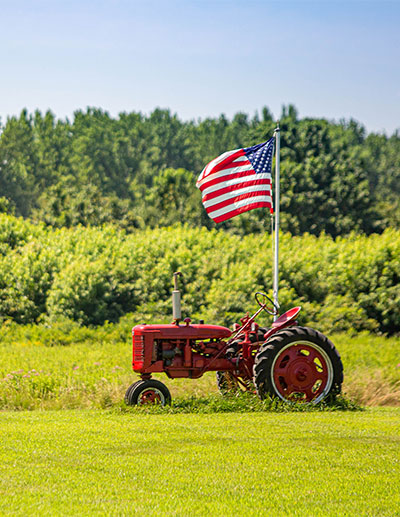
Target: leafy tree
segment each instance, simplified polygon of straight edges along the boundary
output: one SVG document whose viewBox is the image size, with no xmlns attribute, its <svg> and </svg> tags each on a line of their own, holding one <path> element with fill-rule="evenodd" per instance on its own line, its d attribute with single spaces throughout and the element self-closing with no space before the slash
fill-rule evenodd
<svg viewBox="0 0 400 517">
<path fill-rule="evenodd" d="M 270 111 L 265 107 L 251 119 L 244 113 L 238 113 L 230 120 L 224 115 L 199 121 L 184 122 L 168 110 L 158 108 L 147 116 L 137 113 L 123 113 L 114 118 L 101 109 L 90 108 L 75 113 L 72 121 L 60 121 L 49 111 L 43 115 L 37 110 L 32 116 L 24 109 L 18 117 L 10 117 L 0 129 L 0 186 L 3 199 L 0 208 L 56 226 L 95 225 L 111 222 L 132 230 L 136 227 L 170 225 L 183 220 L 194 226 L 214 227 L 201 205 L 199 193 L 195 187 L 195 179 L 209 161 L 227 150 L 253 145 L 271 137 L 276 124 Z M 316 233 L 326 232 L 334 236 L 352 231 L 381 232 L 388 226 L 400 227 L 400 137 L 398 132 L 391 136 L 367 134 L 364 127 L 353 120 L 336 123 L 322 119 L 300 118 L 293 104 L 281 108 L 281 178 L 282 228 L 296 234 L 306 232 Z M 269 220 L 266 210 L 258 210 L 224 223 L 221 227 L 234 233 L 264 232 Z"/>
<path fill-rule="evenodd" d="M 19 118 L 13 117 L 8 120 L 1 134 L 0 147 L 0 188 L 2 196 L 6 197 L 14 207 L 17 214 L 25 216 L 29 215 L 34 204 L 35 194 L 37 187 L 35 180 L 38 159 L 35 147 L 32 117 L 28 115 L 27 111 L 23 110 Z"/>
<path fill-rule="evenodd" d="M 153 227 L 158 226 L 169 226 L 179 222 L 186 223 L 193 226 L 210 225 L 208 217 L 201 204 L 201 198 L 200 191 L 194 187 L 195 179 L 192 173 L 183 169 L 173 169 L 169 168 L 163 170 L 154 179 L 153 185 L 144 198 L 143 210 L 146 214 L 145 222 Z"/>
</svg>

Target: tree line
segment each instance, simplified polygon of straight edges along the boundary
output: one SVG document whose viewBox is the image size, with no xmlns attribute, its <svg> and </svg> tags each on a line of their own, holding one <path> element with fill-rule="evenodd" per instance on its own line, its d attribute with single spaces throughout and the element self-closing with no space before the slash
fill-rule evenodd
<svg viewBox="0 0 400 517">
<path fill-rule="evenodd" d="M 162 227 L 182 221 L 191 227 L 215 227 L 202 207 L 200 194 L 194 182 L 205 164 L 223 152 L 264 141 L 272 136 L 276 123 L 267 107 L 253 117 L 239 112 L 230 120 L 223 116 L 196 121 L 182 121 L 168 110 L 156 109 L 147 116 L 140 113 L 122 113 L 114 118 L 100 108 L 74 112 L 73 120 L 58 120 L 51 111 L 30 113 L 24 109 L 18 117 L 9 117 L 0 127 L 0 211 L 42 222 L 53 227 L 94 226 L 111 223 L 127 230 Z M 340 235 L 353 231 L 366 233 L 381 232 L 389 226 L 400 228 L 400 133 L 389 136 L 366 132 L 364 127 L 353 120 L 334 122 L 323 119 L 305 118 L 300 119 L 294 106 L 283 107 L 280 118 L 281 134 L 281 191 L 282 229 L 294 235 L 302 233 Z M 264 232 L 269 223 L 264 210 L 258 209 L 219 225 L 224 229 L 241 234 Z"/>
</svg>

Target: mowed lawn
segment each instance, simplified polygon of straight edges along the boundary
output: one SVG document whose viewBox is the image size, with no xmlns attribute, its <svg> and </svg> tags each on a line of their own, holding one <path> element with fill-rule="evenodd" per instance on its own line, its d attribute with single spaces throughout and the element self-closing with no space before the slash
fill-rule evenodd
<svg viewBox="0 0 400 517">
<path fill-rule="evenodd" d="M 141 414 L 111 410 L 86 410 L 7 412 L 0 413 L 1 456 L 0 461 L 0 514 L 31 515 L 330 515 L 400 515 L 400 408 L 378 408 L 352 412 L 173 414 Z"/>
</svg>

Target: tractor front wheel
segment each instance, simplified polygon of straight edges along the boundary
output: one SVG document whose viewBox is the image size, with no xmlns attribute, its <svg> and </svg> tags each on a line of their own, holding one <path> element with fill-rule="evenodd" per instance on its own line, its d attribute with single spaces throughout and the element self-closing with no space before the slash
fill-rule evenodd
<svg viewBox="0 0 400 517">
<path fill-rule="evenodd" d="M 127 405 L 135 405 L 158 404 L 164 406 L 171 403 L 171 395 L 166 385 L 159 381 L 152 379 L 148 380 L 143 380 L 133 383 L 126 392 L 125 397 L 125 401 Z"/>
<path fill-rule="evenodd" d="M 343 366 L 339 354 L 331 341 L 318 331 L 305 327 L 289 327 L 274 334 L 260 349 L 256 357 L 254 367 L 254 382 L 259 396 L 262 400 L 268 395 L 277 396 L 287 402 L 294 402 L 317 403 L 327 397 L 332 398 L 340 392 L 343 379 Z"/>
</svg>

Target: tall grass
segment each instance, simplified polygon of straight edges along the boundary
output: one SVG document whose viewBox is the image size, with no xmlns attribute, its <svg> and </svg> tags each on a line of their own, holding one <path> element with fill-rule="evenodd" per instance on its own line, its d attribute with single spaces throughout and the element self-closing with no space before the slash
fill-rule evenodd
<svg viewBox="0 0 400 517">
<path fill-rule="evenodd" d="M 30 409 L 98 408 L 113 407 L 120 408 L 127 387 L 138 378 L 131 370 L 131 357 L 130 326 L 128 321 L 93 329 L 83 328 L 73 323 L 64 321 L 52 326 L 20 326 L 10 323 L 2 327 L 0 334 L 0 409 Z M 364 333 L 357 335 L 340 334 L 331 336 L 342 357 L 345 373 L 343 391 L 346 398 L 363 405 L 400 405 L 400 339 L 383 337 Z M 155 376 L 167 384 L 176 402 L 175 411 L 185 411 L 191 406 L 194 411 L 193 400 L 197 400 L 198 409 L 207 399 L 207 404 L 214 405 L 218 392 L 214 374 L 210 373 L 197 380 L 186 380 L 182 379 L 168 380 L 165 375 Z M 240 410 L 244 402 L 256 409 L 263 409 L 256 400 L 251 402 L 241 401 L 231 402 Z"/>
</svg>

